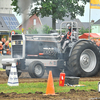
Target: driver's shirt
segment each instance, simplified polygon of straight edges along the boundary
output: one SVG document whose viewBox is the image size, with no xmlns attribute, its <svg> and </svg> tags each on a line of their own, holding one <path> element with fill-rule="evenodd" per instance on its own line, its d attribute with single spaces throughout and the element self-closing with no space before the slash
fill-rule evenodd
<svg viewBox="0 0 100 100">
<path fill-rule="evenodd" d="M 70 39 L 71 33 L 73 32 L 68 32 L 67 35 L 67 37 L 65 38 Z"/>
</svg>

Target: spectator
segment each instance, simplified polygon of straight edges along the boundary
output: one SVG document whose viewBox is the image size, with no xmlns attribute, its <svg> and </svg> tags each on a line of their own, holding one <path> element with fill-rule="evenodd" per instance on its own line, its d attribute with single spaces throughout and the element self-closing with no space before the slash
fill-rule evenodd
<svg viewBox="0 0 100 100">
<path fill-rule="evenodd" d="M 1 40 L 0 42 L 0 55 L 2 55 L 2 51 L 3 47 Z"/>
<path fill-rule="evenodd" d="M 9 55 L 11 55 L 11 37 L 9 37 Z"/>
<path fill-rule="evenodd" d="M 4 47 L 6 40 L 5 38 L 2 38 L 2 43 L 3 47 L 2 52 L 4 56 L 6 54 L 4 48 Z"/>
<path fill-rule="evenodd" d="M 1 40 L 2 42 L 2 46 L 4 43 L 4 38 L 2 38 Z"/>
<path fill-rule="evenodd" d="M 9 37 L 9 42 L 11 42 L 11 37 Z"/>
<path fill-rule="evenodd" d="M 6 38 L 3 39 L 4 43 L 6 43 Z"/>
<path fill-rule="evenodd" d="M 5 41 L 7 42 L 3 45 L 3 55 L 6 55 L 7 54 L 8 56 L 9 52 L 8 54 L 9 50 L 9 41 Z"/>
</svg>

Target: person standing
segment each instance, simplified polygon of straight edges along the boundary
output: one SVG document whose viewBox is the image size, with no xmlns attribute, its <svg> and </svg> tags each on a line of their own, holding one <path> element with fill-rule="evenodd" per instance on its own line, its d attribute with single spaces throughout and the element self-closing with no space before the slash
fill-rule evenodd
<svg viewBox="0 0 100 100">
<path fill-rule="evenodd" d="M 11 37 L 9 37 L 9 55 L 11 55 Z"/>
<path fill-rule="evenodd" d="M 2 46 L 4 43 L 4 38 L 2 38 L 1 40 L 2 42 Z"/>
<path fill-rule="evenodd" d="M 3 47 L 1 40 L 0 42 L 0 55 L 2 55 L 2 51 Z"/>
<path fill-rule="evenodd" d="M 7 42 L 3 45 L 3 55 L 8 55 L 9 47 L 9 41 L 5 41 Z"/>
<path fill-rule="evenodd" d="M 2 50 L 2 54 L 5 55 L 6 53 L 4 49 L 4 47 L 6 40 L 5 38 L 0 39 L 2 40 L 3 49 Z"/>
</svg>

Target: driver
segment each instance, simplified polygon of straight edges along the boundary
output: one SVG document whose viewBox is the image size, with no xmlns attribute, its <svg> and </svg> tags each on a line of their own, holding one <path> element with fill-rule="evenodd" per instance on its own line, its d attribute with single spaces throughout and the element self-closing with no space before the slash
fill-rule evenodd
<svg viewBox="0 0 100 100">
<path fill-rule="evenodd" d="M 63 40 L 65 40 L 62 46 L 62 49 L 63 51 L 66 45 L 67 44 L 68 44 L 71 38 L 71 34 L 72 34 L 71 30 L 71 26 L 68 27 L 69 32 L 63 37 Z"/>
</svg>

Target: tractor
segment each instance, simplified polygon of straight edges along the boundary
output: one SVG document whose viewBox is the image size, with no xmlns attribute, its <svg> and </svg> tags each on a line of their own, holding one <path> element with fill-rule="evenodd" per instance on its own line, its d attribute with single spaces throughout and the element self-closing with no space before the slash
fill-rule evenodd
<svg viewBox="0 0 100 100">
<path fill-rule="evenodd" d="M 60 28 L 60 34 L 53 33 L 51 34 L 18 34 L 12 35 L 12 39 L 11 43 L 12 45 L 11 50 L 12 54 L 11 55 L 12 57 L 10 58 L 2 59 L 2 64 L 6 70 L 6 73 L 9 77 L 9 73 L 12 65 L 12 61 L 15 60 L 18 73 L 18 76 L 20 76 L 22 71 L 27 71 L 32 78 L 40 78 L 44 75 L 45 71 L 49 74 L 49 70 L 52 70 L 53 76 L 55 77 L 59 76 L 60 72 L 62 72 L 63 69 L 66 74 L 66 76 L 71 76 L 88 77 L 93 76 L 97 74 L 99 70 L 100 55 L 99 50 L 96 44 L 90 40 L 83 39 L 79 39 L 78 36 L 78 26 L 77 22 L 71 21 L 72 22 L 65 21 L 61 23 Z M 68 28 L 69 24 L 71 27 L 71 32 L 72 32 L 70 37 L 71 37 L 63 50 L 62 49 L 63 41 L 64 43 L 63 36 L 68 32 Z"/>
</svg>

